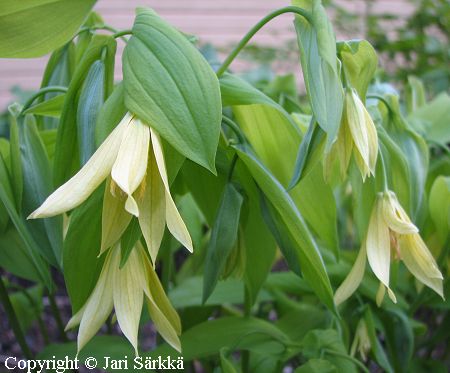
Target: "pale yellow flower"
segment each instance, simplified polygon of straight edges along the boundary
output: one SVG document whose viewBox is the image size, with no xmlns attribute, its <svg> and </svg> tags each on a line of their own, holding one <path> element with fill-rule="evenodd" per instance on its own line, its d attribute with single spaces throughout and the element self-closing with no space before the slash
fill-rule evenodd
<svg viewBox="0 0 450 373">
<path fill-rule="evenodd" d="M 331 152 L 327 154 L 325 161 L 325 171 L 329 173 L 332 161 L 337 155 L 340 165 L 341 176 L 344 177 L 348 168 L 352 153 L 364 181 L 367 176 L 374 175 L 378 152 L 378 138 L 376 128 L 370 115 L 358 95 L 355 89 L 351 88 L 347 88 L 345 96 L 345 103 L 341 123 L 336 142 L 333 147 Z"/>
<path fill-rule="evenodd" d="M 80 324 L 76 346 L 79 352 L 98 331 L 104 323 L 114 308 L 118 323 L 123 333 L 133 346 L 138 355 L 138 334 L 140 318 L 145 296 L 148 303 L 150 313 L 157 329 L 169 344 L 179 351 L 181 347 L 178 336 L 181 332 L 181 325 L 175 310 L 171 307 L 167 298 L 163 291 L 155 272 L 141 245 L 138 244 L 131 252 L 123 267 L 119 269 L 121 254 L 120 245 L 116 245 L 107 255 L 100 275 L 96 285 L 90 296 L 84 305 L 69 321 L 66 327 L 66 331 Z"/>
<path fill-rule="evenodd" d="M 335 293 L 335 300 L 336 304 L 342 303 L 356 290 L 362 280 L 364 273 L 366 256 L 373 272 L 380 282 L 380 287 L 376 298 L 377 304 L 381 304 L 386 290 L 392 301 L 396 302 L 395 295 L 389 286 L 390 267 L 392 254 L 397 259 L 402 260 L 410 272 L 421 282 L 443 297 L 443 277 L 434 258 L 419 234 L 418 229 L 412 222 L 396 198 L 395 192 L 389 192 L 379 193 L 373 207 L 366 237 L 354 266 L 347 277 Z"/>
<path fill-rule="evenodd" d="M 192 252 L 192 241 L 186 226 L 179 213 L 170 192 L 162 145 L 159 135 L 149 126 L 144 124 L 128 112 L 122 120 L 78 173 L 52 193 L 37 210 L 32 213 L 28 218 L 43 218 L 53 216 L 71 210 L 79 205 L 106 179 L 110 180 L 105 191 L 102 228 L 103 232 L 101 253 L 116 243 L 131 220 L 131 215 L 137 216 L 153 262 L 156 258 L 166 223 L 169 230 L 177 240 Z"/>
</svg>

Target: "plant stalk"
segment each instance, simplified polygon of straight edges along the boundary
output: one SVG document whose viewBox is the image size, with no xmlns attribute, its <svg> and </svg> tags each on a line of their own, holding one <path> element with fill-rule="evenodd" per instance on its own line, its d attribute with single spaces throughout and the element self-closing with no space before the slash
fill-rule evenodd
<svg viewBox="0 0 450 373">
<path fill-rule="evenodd" d="M 68 338 L 66 334 L 64 324 L 61 317 L 54 295 L 54 294 L 49 292 L 48 295 L 49 303 L 57 325 L 60 335 L 61 339 L 65 342 L 67 342 Z"/>
<path fill-rule="evenodd" d="M 281 8 L 270 13 L 263 18 L 249 30 L 245 36 L 241 40 L 228 56 L 219 68 L 216 73 L 217 77 L 223 76 L 223 74 L 231 64 L 236 57 L 240 52 L 247 44 L 254 35 L 266 24 L 273 19 L 282 14 L 289 13 L 293 13 L 304 17 L 307 21 L 311 23 L 311 16 L 309 12 L 301 8 L 294 6 L 289 6 Z"/>
</svg>

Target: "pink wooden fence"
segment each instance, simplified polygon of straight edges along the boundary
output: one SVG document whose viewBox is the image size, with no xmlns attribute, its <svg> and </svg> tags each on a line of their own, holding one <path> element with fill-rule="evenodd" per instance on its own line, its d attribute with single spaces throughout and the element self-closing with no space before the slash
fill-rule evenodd
<svg viewBox="0 0 450 373">
<path fill-rule="evenodd" d="M 161 16 L 184 32 L 197 35 L 202 42 L 210 42 L 219 47 L 231 46 L 239 40 L 251 26 L 255 24 L 262 16 L 275 9 L 289 4 L 288 0 L 99 0 L 95 8 L 102 14 L 107 23 L 119 29 L 131 28 L 134 16 L 134 9 L 138 6 L 148 6 L 154 8 Z M 24 89 L 38 89 L 40 82 L 40 78 L 44 69 L 48 56 L 40 58 L 23 60 L 13 59 L 0 59 L 0 110 L 4 109 L 13 98 L 10 92 L 11 87 L 18 86 Z M 292 16 L 284 15 L 274 20 L 269 24 L 255 37 L 254 42 L 260 45 L 279 45 L 296 37 L 292 25 Z M 376 0 L 374 4 L 374 12 L 394 11 L 401 17 L 411 12 L 411 5 L 405 0 Z M 339 2 L 350 10 L 363 13 L 365 7 L 365 0 L 340 0 Z M 340 35 L 354 38 L 362 36 L 364 27 L 361 23 L 356 35 Z M 120 59 L 118 59 L 116 77 L 120 79 Z M 119 41 L 119 53 L 124 45 Z"/>
</svg>

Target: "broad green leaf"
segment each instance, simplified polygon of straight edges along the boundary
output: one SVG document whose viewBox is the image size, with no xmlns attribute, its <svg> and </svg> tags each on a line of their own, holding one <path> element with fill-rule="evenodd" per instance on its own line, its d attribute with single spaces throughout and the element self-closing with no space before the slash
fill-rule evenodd
<svg viewBox="0 0 450 373">
<path fill-rule="evenodd" d="M 219 138 L 221 119 L 221 106 L 219 82 L 211 67 L 190 42 L 179 32 L 162 19 L 151 9 L 138 8 L 132 36 L 128 42 L 123 55 L 123 69 L 125 93 L 125 103 L 128 109 L 153 128 L 179 152 L 188 158 L 215 173 L 214 161 Z"/>
<path fill-rule="evenodd" d="M 336 43 L 333 31 L 321 2 L 317 0 L 293 0 L 292 4 L 303 8 L 311 12 L 311 22 L 296 14 L 294 23 L 297 33 L 297 38 L 300 51 L 300 57 L 306 89 L 314 116 L 321 127 L 327 134 L 327 149 L 329 150 L 336 138 L 339 128 L 343 109 L 344 95 L 339 75 L 338 62 L 336 55 Z"/>
<path fill-rule="evenodd" d="M 20 152 L 19 137 L 19 130 L 17 118 L 19 111 L 20 113 L 21 108 L 19 108 L 15 105 L 8 108 L 11 114 L 10 119 L 10 155 L 11 185 L 13 189 L 15 206 L 17 211 L 21 211 L 20 210 L 22 206 L 23 186 L 23 174 L 21 158 Z"/>
<path fill-rule="evenodd" d="M 121 253 L 120 268 L 124 266 L 127 261 L 130 254 L 136 244 L 136 242 L 140 239 L 142 235 L 137 218 L 133 217 L 131 221 L 123 234 L 120 240 L 121 249 Z"/>
<path fill-rule="evenodd" d="M 350 356 L 346 359 L 347 352 L 345 349 L 343 342 L 336 330 L 332 329 L 327 329 L 323 330 L 312 330 L 302 339 L 302 354 L 308 358 L 324 358 L 336 366 L 338 372 L 357 372 L 356 365 L 349 360 Z M 323 350 L 328 350 L 331 352 L 327 353 Z"/>
<path fill-rule="evenodd" d="M 32 281 L 37 282 L 40 280 L 39 273 L 36 269 L 28 253 L 24 242 L 14 227 L 10 227 L 6 232 L 2 232 L 0 236 L 0 262 L 2 268 L 16 276 Z"/>
<path fill-rule="evenodd" d="M 32 106 L 23 112 L 26 114 L 32 114 L 42 116 L 47 116 L 56 118 L 60 118 L 61 112 L 65 98 L 65 94 L 60 94 L 45 101 Z"/>
<path fill-rule="evenodd" d="M 422 134 L 427 140 L 441 144 L 444 146 L 450 141 L 450 130 L 448 124 L 450 121 L 450 97 L 446 92 L 442 92 L 431 101 L 421 106 L 411 113 L 409 114 L 408 119 L 414 126 L 417 131 Z"/>
<path fill-rule="evenodd" d="M 103 104 L 105 97 L 105 63 L 101 60 L 97 60 L 90 67 L 80 91 L 80 95 L 78 99 L 77 116 L 77 124 L 80 161 L 83 166 L 86 163 L 95 151 L 95 128 L 96 122 L 100 109 Z"/>
<path fill-rule="evenodd" d="M 438 234 L 439 240 L 442 245 L 446 242 L 449 236 L 450 222 L 450 177 L 438 176 L 434 182 L 429 195 L 429 210 L 431 218 L 436 226 L 436 230 Z"/>
<path fill-rule="evenodd" d="M 48 265 L 42 258 L 40 255 L 40 249 L 28 230 L 25 222 L 21 215 L 17 211 L 12 198 L 12 190 L 7 169 L 2 156 L 0 154 L 0 200 L 8 212 L 11 220 L 25 244 L 28 256 L 39 276 L 39 278 L 49 290 L 53 290 L 53 285 Z"/>
<path fill-rule="evenodd" d="M 293 200 L 285 190 L 281 184 L 275 178 L 257 159 L 246 146 L 238 145 L 235 147 L 240 158 L 246 165 L 255 180 L 267 198 L 274 206 L 279 213 L 295 241 L 297 245 L 298 254 L 301 265 L 303 275 L 315 292 L 321 301 L 330 309 L 335 311 L 335 306 L 333 300 L 333 294 L 326 270 L 321 255 L 315 242 L 311 234 Z"/>
<path fill-rule="evenodd" d="M 10 295 L 10 300 L 22 330 L 26 333 L 33 323 L 40 315 L 43 309 L 43 305 L 42 301 L 43 295 L 43 288 L 41 285 L 37 285 L 30 288 L 24 288 L 21 290 L 19 290 Z"/>
<path fill-rule="evenodd" d="M 208 299 L 215 287 L 221 275 L 227 260 L 237 240 L 239 223 L 243 198 L 235 186 L 228 182 L 225 186 L 212 230 L 205 261 L 203 289 L 203 299 L 204 303 Z"/>
<path fill-rule="evenodd" d="M 69 179 L 79 167 L 79 161 L 77 135 L 77 110 L 78 98 L 82 85 L 85 80 L 91 65 L 102 57 L 103 51 L 106 50 L 105 61 L 105 97 L 107 97 L 112 90 L 113 80 L 114 59 L 116 47 L 116 42 L 113 37 L 105 35 L 94 35 L 89 46 L 80 62 L 77 66 L 65 97 L 65 101 L 62 109 L 57 137 L 57 145 L 55 150 L 54 169 L 54 182 L 55 186 L 59 186 Z"/>
<path fill-rule="evenodd" d="M 63 254 L 63 263 L 64 275 L 67 291 L 71 301 L 73 315 L 83 306 L 95 286 L 103 264 L 104 256 L 98 258 L 101 241 L 101 221 L 103 188 L 99 188 L 87 201 L 73 211 L 70 217 L 69 227 L 64 241 Z"/>
<path fill-rule="evenodd" d="M 351 86 L 357 90 L 359 96 L 364 103 L 368 87 L 375 74 L 378 63 L 378 57 L 372 45 L 367 40 L 351 40 L 338 43 L 338 53 L 341 59 L 346 80 Z"/>
<path fill-rule="evenodd" d="M 23 0 L 19 1 L 11 0 L 4 0 L 0 9 L 0 33 L 2 37 L 0 41 L 0 58 L 26 58 L 42 56 L 61 46 L 71 39 L 84 21 L 96 1 L 92 0 L 79 0 L 75 2 L 68 0 Z"/>
<path fill-rule="evenodd" d="M 23 207 L 24 216 L 28 216 L 33 211 L 39 207 L 52 191 L 52 184 L 51 169 L 46 150 L 40 137 L 33 115 L 26 115 L 23 123 L 19 124 L 21 154 L 24 186 Z M 62 245 L 63 237 L 62 216 L 35 220 L 29 220 L 27 223 L 33 235 L 40 247 L 43 255 L 48 262 L 60 268 L 62 265 Z"/>
</svg>

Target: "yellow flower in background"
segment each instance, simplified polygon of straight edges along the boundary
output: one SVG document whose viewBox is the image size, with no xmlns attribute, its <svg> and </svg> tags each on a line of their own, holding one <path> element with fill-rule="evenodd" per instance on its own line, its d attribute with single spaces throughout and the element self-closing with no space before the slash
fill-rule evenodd
<svg viewBox="0 0 450 373">
<path fill-rule="evenodd" d="M 138 352 L 138 334 L 140 318 L 145 296 L 149 308 L 149 312 L 158 331 L 171 346 L 180 351 L 181 347 L 178 336 L 181 332 L 181 325 L 177 314 L 170 304 L 166 296 L 155 272 L 141 245 L 137 244 L 132 250 L 124 266 L 120 268 L 121 249 L 119 244 L 110 250 L 106 257 L 100 276 L 94 289 L 85 304 L 69 321 L 66 327 L 66 331 L 80 324 L 77 341 L 78 353 L 100 329 L 114 308 L 118 323 L 123 333 L 133 346 L 137 356 Z"/>
<path fill-rule="evenodd" d="M 170 192 L 162 145 L 159 135 L 149 126 L 144 124 L 128 112 L 123 119 L 101 145 L 80 171 L 48 197 L 38 209 L 31 214 L 29 218 L 43 218 L 57 215 L 73 209 L 85 201 L 102 182 L 109 177 L 109 182 L 105 192 L 103 222 L 103 233 L 101 253 L 116 243 L 127 226 L 133 215 L 137 217 L 153 262 L 156 258 L 166 225 L 175 238 L 189 250 L 193 251 L 191 238 L 174 202 Z"/>
<path fill-rule="evenodd" d="M 328 168 L 336 155 L 339 160 L 342 179 L 346 174 L 352 153 L 364 181 L 367 176 L 374 175 L 378 152 L 378 138 L 376 128 L 370 115 L 358 95 L 355 89 L 351 88 L 347 88 L 345 96 L 345 101 L 341 124 L 336 142 L 331 152 L 327 154 L 326 163 Z"/>
<path fill-rule="evenodd" d="M 421 282 L 432 289 L 443 298 L 443 277 L 434 258 L 418 233 L 418 229 L 412 222 L 398 201 L 396 195 L 391 191 L 378 194 L 371 215 L 366 238 L 364 242 L 353 267 L 347 277 L 335 293 L 335 303 L 339 304 L 346 300 L 357 288 L 362 280 L 364 273 L 366 256 L 373 272 L 380 282 L 380 287 L 376 299 L 378 306 L 382 302 L 386 289 L 392 301 L 396 302 L 395 295 L 389 286 L 389 280 L 391 257 L 392 253 L 396 259 L 402 260 L 410 272 Z"/>
</svg>

